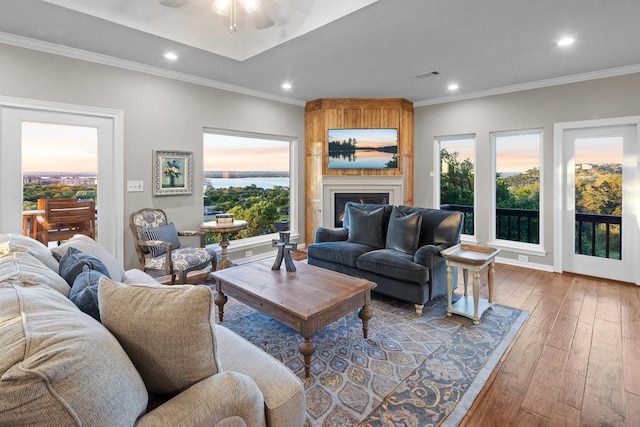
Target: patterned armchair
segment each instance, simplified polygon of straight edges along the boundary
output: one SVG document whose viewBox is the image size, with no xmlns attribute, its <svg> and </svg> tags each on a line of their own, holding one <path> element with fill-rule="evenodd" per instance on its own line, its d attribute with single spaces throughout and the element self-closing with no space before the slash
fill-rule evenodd
<svg viewBox="0 0 640 427">
<path fill-rule="evenodd" d="M 134 237 L 135 246 L 141 270 L 155 276 L 164 275 L 171 275 L 171 284 L 176 284 L 176 275 L 180 284 L 186 283 L 187 273 L 208 268 L 213 272 L 217 263 L 216 247 L 204 248 L 204 233 L 197 231 L 176 231 L 174 224 L 168 222 L 165 212 L 159 209 L 145 208 L 132 213 L 130 217 L 130 227 Z M 180 245 L 180 236 L 198 237 L 200 242 L 199 247 L 184 247 Z"/>
</svg>

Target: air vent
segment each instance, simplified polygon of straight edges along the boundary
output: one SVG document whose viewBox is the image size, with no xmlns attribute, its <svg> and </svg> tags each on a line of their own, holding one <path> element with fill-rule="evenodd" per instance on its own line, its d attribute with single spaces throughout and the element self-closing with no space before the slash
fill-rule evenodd
<svg viewBox="0 0 640 427">
<path fill-rule="evenodd" d="M 435 71 L 426 72 L 413 75 L 412 77 L 422 79 L 422 78 L 433 77 L 440 75 L 440 73 L 441 72 L 433 70 Z"/>
</svg>

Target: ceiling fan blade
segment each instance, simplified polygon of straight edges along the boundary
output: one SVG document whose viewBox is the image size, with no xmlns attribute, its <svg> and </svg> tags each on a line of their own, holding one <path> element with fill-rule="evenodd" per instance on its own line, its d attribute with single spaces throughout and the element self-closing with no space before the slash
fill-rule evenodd
<svg viewBox="0 0 640 427">
<path fill-rule="evenodd" d="M 183 6 L 189 2 L 189 0 L 158 0 L 158 4 L 159 3 L 164 6 L 175 8 L 179 8 Z"/>
</svg>

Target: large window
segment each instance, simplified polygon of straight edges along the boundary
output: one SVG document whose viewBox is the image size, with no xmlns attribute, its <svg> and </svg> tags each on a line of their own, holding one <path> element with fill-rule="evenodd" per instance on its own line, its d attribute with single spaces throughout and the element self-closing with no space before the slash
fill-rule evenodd
<svg viewBox="0 0 640 427">
<path fill-rule="evenodd" d="M 515 132 L 500 132 L 491 134 L 495 157 L 495 190 L 494 195 L 495 239 L 534 244 L 540 244 L 540 187 L 540 174 L 542 134 L 540 130 Z"/>
<path fill-rule="evenodd" d="M 292 178 L 291 161 L 294 141 L 282 137 L 224 132 L 209 131 L 204 133 L 203 159 L 204 181 L 204 221 L 212 220 L 217 213 L 232 213 L 236 219 L 242 219 L 248 221 L 248 228 L 235 234 L 232 238 L 246 238 L 262 236 L 290 229 L 291 201 L 290 191 Z M 214 235 L 207 238 L 214 240 L 220 236 Z"/>
<path fill-rule="evenodd" d="M 464 218 L 463 234 L 474 235 L 474 159 L 475 135 L 457 135 L 436 138 L 440 161 L 440 184 L 439 188 L 440 200 L 440 209 L 459 211 L 464 213 Z"/>
</svg>

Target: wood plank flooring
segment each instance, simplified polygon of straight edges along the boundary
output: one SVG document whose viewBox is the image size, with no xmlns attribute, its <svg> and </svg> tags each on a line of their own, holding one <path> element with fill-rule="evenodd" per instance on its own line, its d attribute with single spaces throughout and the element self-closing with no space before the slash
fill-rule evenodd
<svg viewBox="0 0 640 427">
<path fill-rule="evenodd" d="M 500 264 L 496 264 L 494 303 L 529 311 L 530 316 L 511 346 L 501 360 L 462 422 L 462 426 L 640 426 L 640 287 L 588 277 L 545 272 Z M 481 295 L 487 297 L 486 270 L 481 273 Z"/>
</svg>

